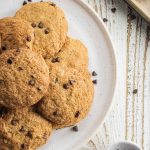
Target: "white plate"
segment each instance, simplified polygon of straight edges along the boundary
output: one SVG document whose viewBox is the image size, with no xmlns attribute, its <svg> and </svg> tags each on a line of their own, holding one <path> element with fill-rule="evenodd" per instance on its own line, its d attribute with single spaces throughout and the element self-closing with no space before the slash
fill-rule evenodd
<svg viewBox="0 0 150 150">
<path fill-rule="evenodd" d="M 108 33 L 103 23 L 92 9 L 80 0 L 54 0 L 55 3 L 61 7 L 64 11 L 68 20 L 69 24 L 69 35 L 73 37 L 81 40 L 87 47 L 89 51 L 89 55 L 90 65 L 89 67 L 91 71 L 95 70 L 99 75 L 93 78 L 98 80 L 98 84 L 95 87 L 95 93 L 94 102 L 91 111 L 86 119 L 80 122 L 78 126 L 79 126 L 79 132 L 74 132 L 70 130 L 70 128 L 63 129 L 58 131 L 55 131 L 49 140 L 47 144 L 39 150 L 71 150 L 76 149 L 89 139 L 93 133 L 95 133 L 102 123 L 107 113 L 110 109 L 110 107 L 113 101 L 113 97 L 116 85 L 116 59 L 114 49 Z M 0 18 L 7 16 L 13 16 L 17 10 L 21 7 L 23 0 L 0 0 Z"/>
</svg>

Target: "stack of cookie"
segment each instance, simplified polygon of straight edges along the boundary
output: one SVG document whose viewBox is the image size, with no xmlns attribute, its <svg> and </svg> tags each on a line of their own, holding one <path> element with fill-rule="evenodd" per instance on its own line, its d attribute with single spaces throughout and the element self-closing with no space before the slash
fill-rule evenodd
<svg viewBox="0 0 150 150">
<path fill-rule="evenodd" d="M 62 10 L 53 3 L 51 2 L 37 2 L 35 3 L 30 3 L 25 5 L 16 13 L 15 17 L 4 18 L 0 20 L 0 150 L 33 150 L 46 143 L 53 129 L 57 129 L 74 125 L 87 116 L 91 106 L 93 98 L 94 89 L 90 74 L 88 71 L 88 53 L 86 47 L 78 40 L 73 39 L 67 36 L 68 26 L 65 16 Z"/>
</svg>

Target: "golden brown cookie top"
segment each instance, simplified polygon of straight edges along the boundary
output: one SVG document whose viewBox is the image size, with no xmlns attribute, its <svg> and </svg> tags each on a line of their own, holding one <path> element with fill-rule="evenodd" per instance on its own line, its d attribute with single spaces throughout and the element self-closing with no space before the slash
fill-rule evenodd
<svg viewBox="0 0 150 150">
<path fill-rule="evenodd" d="M 88 67 L 88 53 L 87 49 L 81 41 L 73 39 L 69 37 L 67 37 L 66 41 L 62 48 L 61 49 L 54 57 L 50 58 L 51 60 L 51 62 L 56 63 L 60 63 L 65 65 L 69 67 Z"/>
<path fill-rule="evenodd" d="M 4 53 L 3 52 L 0 56 L 0 104 L 1 104 L 9 108 L 17 108 L 25 106 L 30 106 L 34 104 L 40 100 L 44 95 L 47 91 L 49 83 L 49 73 L 48 68 L 43 58 L 39 55 L 29 49 L 17 49 L 15 50 L 9 50 Z"/>
<path fill-rule="evenodd" d="M 29 22 L 34 29 L 35 33 L 35 40 L 33 46 L 33 50 L 41 54 L 45 58 L 50 58 L 50 57 L 55 55 L 61 48 L 63 45 L 65 41 L 68 28 L 67 22 L 63 12 L 61 9 L 52 3 L 50 2 L 37 2 L 35 3 L 31 3 L 24 6 L 16 13 L 16 18 L 20 18 L 25 20 Z"/>
<path fill-rule="evenodd" d="M 42 100 L 39 102 L 38 107 L 39 112 L 43 114 L 43 116 L 59 126 L 54 126 L 57 128 L 63 127 L 70 126 L 78 122 L 84 118 L 86 118 L 85 117 L 89 111 L 93 98 L 94 88 L 91 79 L 90 75 L 87 70 L 82 69 L 70 68 L 60 65 L 54 65 L 48 62 L 46 63 L 49 65 L 50 75 L 50 81 L 49 90 L 46 96 L 44 96 Z"/>
<path fill-rule="evenodd" d="M 1 52 L 4 51 L 11 49 L 20 48 L 28 48 L 32 49 L 32 46 L 34 38 L 34 31 L 32 27 L 31 27 L 29 23 L 23 20 L 14 18 L 13 17 L 10 17 L 6 18 L 0 19 L 0 50 Z"/>
<path fill-rule="evenodd" d="M 52 131 L 52 126 L 49 122 L 42 118 L 31 110 L 25 108 L 23 109 L 17 110 L 13 110 L 7 113 L 4 117 L 0 119 L 0 140 L 1 146 L 15 150 L 19 150 L 19 149 L 23 150 L 27 150 L 31 149 L 33 150 L 42 145 L 45 144 L 50 135 Z"/>
</svg>

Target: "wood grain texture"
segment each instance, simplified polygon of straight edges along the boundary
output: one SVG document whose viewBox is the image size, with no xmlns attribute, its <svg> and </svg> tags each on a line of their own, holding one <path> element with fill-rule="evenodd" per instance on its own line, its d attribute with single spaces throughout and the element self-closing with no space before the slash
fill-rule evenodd
<svg viewBox="0 0 150 150">
<path fill-rule="evenodd" d="M 118 61 L 118 73 L 119 71 L 118 80 L 118 84 L 117 93 L 115 97 L 116 101 L 111 112 L 105 121 L 101 129 L 86 145 L 81 148 L 81 150 L 105 150 L 109 144 L 119 140 L 127 140 L 132 141 L 136 143 L 144 150 L 150 150 L 150 28 L 148 24 L 134 11 L 122 0 L 84 0 L 92 6 L 102 19 L 105 18 L 109 21 L 105 22 L 108 29 L 111 34 L 116 50 Z M 116 12 L 112 12 L 112 8 L 116 8 Z"/>
</svg>

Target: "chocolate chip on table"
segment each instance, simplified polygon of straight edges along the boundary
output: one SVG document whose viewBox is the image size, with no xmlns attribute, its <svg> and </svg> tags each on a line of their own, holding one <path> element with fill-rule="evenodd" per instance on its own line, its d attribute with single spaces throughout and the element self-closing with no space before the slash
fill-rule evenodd
<svg viewBox="0 0 150 150">
<path fill-rule="evenodd" d="M 46 33 L 44 34 L 49 34 L 50 31 L 48 27 L 47 30 L 46 28 L 44 32 Z"/>
<path fill-rule="evenodd" d="M 108 20 L 109 19 L 103 18 L 103 22 L 107 22 Z"/>
<path fill-rule="evenodd" d="M 92 80 L 93 84 L 97 84 L 97 80 L 93 80 L 93 82 Z"/>
<path fill-rule="evenodd" d="M 44 25 L 41 21 L 38 25 L 39 28 L 43 28 L 44 26 Z"/>
<path fill-rule="evenodd" d="M 78 118 L 80 116 L 80 112 L 78 110 L 75 114 L 75 118 Z"/>
<path fill-rule="evenodd" d="M 63 84 L 63 88 L 66 89 L 70 88 L 69 87 L 69 84 L 67 83 L 65 84 Z"/>
<path fill-rule="evenodd" d="M 111 10 L 114 14 L 116 12 L 116 8 L 111 8 Z"/>
<path fill-rule="evenodd" d="M 32 79 L 28 82 L 29 85 L 34 86 L 35 85 L 35 81 L 36 80 Z"/>
<path fill-rule="evenodd" d="M 74 126 L 72 129 L 73 131 L 78 132 L 79 128 L 78 130 L 78 126 Z"/>
<path fill-rule="evenodd" d="M 11 121 L 11 124 L 15 126 L 17 125 L 18 121 L 19 120 L 15 120 L 15 119 Z"/>
<path fill-rule="evenodd" d="M 25 135 L 32 139 L 33 137 L 32 132 L 31 131 L 27 131 L 29 132 Z"/>
<path fill-rule="evenodd" d="M 53 63 L 60 62 L 60 58 L 58 57 L 54 58 L 52 58 L 51 62 Z"/>
<path fill-rule="evenodd" d="M 92 76 L 97 76 L 97 74 L 94 70 L 92 73 Z"/>
<path fill-rule="evenodd" d="M 22 126 L 19 131 L 20 132 L 24 133 L 25 132 L 25 128 Z"/>
<path fill-rule="evenodd" d="M 29 43 L 31 40 L 31 36 L 29 34 L 26 39 Z"/>
<path fill-rule="evenodd" d="M 10 57 L 7 61 L 8 64 L 12 64 L 13 63 L 13 59 L 11 58 Z"/>
<path fill-rule="evenodd" d="M 54 111 L 53 114 L 55 116 L 59 113 L 56 111 Z"/>
<path fill-rule="evenodd" d="M 26 5 L 28 3 L 25 1 L 24 0 L 23 5 Z"/>
<path fill-rule="evenodd" d="M 36 27 L 36 23 L 32 23 L 31 25 L 34 29 Z"/>
<path fill-rule="evenodd" d="M 137 94 L 138 90 L 139 89 L 134 89 L 133 92 L 133 94 Z"/>
</svg>

